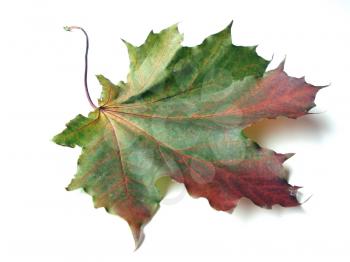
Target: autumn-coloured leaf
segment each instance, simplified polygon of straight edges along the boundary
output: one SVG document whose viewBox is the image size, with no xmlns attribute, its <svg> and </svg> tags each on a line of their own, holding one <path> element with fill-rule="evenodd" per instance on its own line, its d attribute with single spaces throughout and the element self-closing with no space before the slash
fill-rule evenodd
<svg viewBox="0 0 350 262">
<path fill-rule="evenodd" d="M 137 47 L 125 41 L 130 59 L 130 70 L 126 83 L 113 84 L 102 75 L 97 76 L 102 86 L 102 93 L 98 106 L 87 117 L 79 115 L 68 123 L 65 130 L 53 138 L 55 143 L 70 147 L 79 146 L 83 149 L 78 161 L 78 172 L 67 188 L 71 190 L 82 188 L 93 197 L 95 207 L 104 207 L 109 212 L 123 217 L 130 224 L 136 243 L 141 239 L 141 227 L 148 222 L 157 210 L 163 195 L 157 181 L 163 177 L 170 177 L 177 182 L 184 183 L 189 194 L 195 197 L 205 197 L 213 208 L 220 210 L 232 210 L 243 196 L 259 206 L 269 208 L 275 204 L 287 207 L 299 205 L 296 195 L 298 187 L 288 184 L 283 163 L 293 154 L 280 154 L 261 147 L 242 133 L 245 128 L 262 119 L 281 116 L 295 118 L 304 115 L 314 106 L 315 95 L 320 88 L 307 83 L 301 78 L 290 77 L 283 71 L 283 63 L 273 71 L 265 72 L 269 62 L 258 55 L 253 47 L 236 46 L 231 43 L 231 24 L 222 31 L 205 39 L 199 46 L 187 47 L 181 45 L 183 38 L 175 24 L 159 33 L 151 32 L 143 45 Z"/>
</svg>

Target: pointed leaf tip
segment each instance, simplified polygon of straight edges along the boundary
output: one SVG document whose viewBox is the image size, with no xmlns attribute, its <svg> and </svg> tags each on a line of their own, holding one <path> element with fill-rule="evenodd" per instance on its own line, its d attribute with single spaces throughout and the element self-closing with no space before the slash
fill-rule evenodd
<svg viewBox="0 0 350 262">
<path fill-rule="evenodd" d="M 279 153 L 280 157 L 282 163 L 289 159 L 295 155 L 295 153 L 288 153 L 284 154 L 280 154 Z"/>
<path fill-rule="evenodd" d="M 232 29 L 233 21 L 232 19 L 229 24 L 224 28 L 225 29 L 221 31 L 223 32 L 227 32 L 230 36 L 231 37 L 232 37 L 231 33 Z"/>
<path fill-rule="evenodd" d="M 283 60 L 282 60 L 277 68 L 279 70 L 283 71 L 285 66 L 286 59 L 286 55 Z"/>
<path fill-rule="evenodd" d="M 132 232 L 133 237 L 135 244 L 135 251 L 140 247 L 143 242 L 144 238 L 143 228 L 142 225 L 131 223 L 129 223 L 129 226 Z"/>
</svg>

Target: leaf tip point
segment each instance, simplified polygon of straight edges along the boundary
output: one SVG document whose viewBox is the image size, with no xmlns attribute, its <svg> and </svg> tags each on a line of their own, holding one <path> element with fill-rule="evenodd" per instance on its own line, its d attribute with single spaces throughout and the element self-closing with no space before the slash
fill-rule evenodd
<svg viewBox="0 0 350 262">
<path fill-rule="evenodd" d="M 284 154 L 284 155 L 286 159 L 286 160 L 294 156 L 296 153 L 288 153 Z"/>
<path fill-rule="evenodd" d="M 277 152 L 277 157 L 280 162 L 283 163 L 295 155 L 295 153 L 291 153 L 279 154 Z"/>
<path fill-rule="evenodd" d="M 280 63 L 278 67 L 276 68 L 279 70 L 283 71 L 285 66 L 286 60 L 286 55 Z"/>
<path fill-rule="evenodd" d="M 303 205 L 310 200 L 313 196 L 313 194 L 312 194 L 305 199 L 306 200 L 300 201 L 298 200 L 300 206 Z"/>
<path fill-rule="evenodd" d="M 233 21 L 232 19 L 228 25 L 227 25 L 223 31 L 220 32 L 223 32 L 228 31 L 228 33 L 231 38 L 232 41 L 232 34 L 231 33 L 232 29 Z"/>
<path fill-rule="evenodd" d="M 132 232 L 133 237 L 135 244 L 134 252 L 137 251 L 142 244 L 144 240 L 145 236 L 143 232 L 143 227 L 142 225 L 132 224 L 134 223 L 129 223 L 129 226 Z"/>
<path fill-rule="evenodd" d="M 120 38 L 120 39 L 124 44 L 129 45 L 131 44 L 123 38 Z"/>
<path fill-rule="evenodd" d="M 314 86 L 320 90 L 321 89 L 326 88 L 332 85 L 332 84 L 330 81 L 329 83 L 325 85 L 316 86 Z"/>
</svg>

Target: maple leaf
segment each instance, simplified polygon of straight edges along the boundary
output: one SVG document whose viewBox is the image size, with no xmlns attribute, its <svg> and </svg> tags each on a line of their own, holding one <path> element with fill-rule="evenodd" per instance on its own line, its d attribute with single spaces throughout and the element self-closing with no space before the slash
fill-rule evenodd
<svg viewBox="0 0 350 262">
<path fill-rule="evenodd" d="M 129 223 L 136 242 L 140 241 L 143 225 L 149 221 L 157 210 L 163 195 L 157 181 L 165 176 L 184 184 L 189 194 L 195 197 L 205 197 L 213 208 L 220 210 L 232 210 L 243 196 L 259 206 L 268 208 L 276 204 L 287 207 L 299 205 L 296 195 L 298 187 L 289 184 L 282 163 L 293 154 L 279 154 L 263 148 L 243 134 L 243 129 L 262 119 L 281 116 L 295 118 L 306 114 L 314 105 L 315 95 L 320 88 L 307 83 L 303 78 L 290 77 L 283 71 L 283 63 L 273 71 L 265 72 L 269 62 L 258 55 L 253 47 L 234 46 L 231 42 L 231 24 L 224 30 L 205 39 L 200 45 L 193 47 L 181 46 L 182 36 L 175 25 L 157 33 L 151 32 L 143 45 L 136 47 L 125 41 L 130 59 L 130 71 L 126 82 L 114 84 L 102 75 L 96 76 L 103 87 L 98 107 L 86 117 L 79 115 L 68 123 L 66 129 L 52 139 L 58 144 L 71 147 L 79 146 L 83 149 L 78 161 L 78 170 L 67 190 L 82 188 L 93 197 L 94 207 L 105 207 L 108 212 L 121 216 Z"/>
</svg>

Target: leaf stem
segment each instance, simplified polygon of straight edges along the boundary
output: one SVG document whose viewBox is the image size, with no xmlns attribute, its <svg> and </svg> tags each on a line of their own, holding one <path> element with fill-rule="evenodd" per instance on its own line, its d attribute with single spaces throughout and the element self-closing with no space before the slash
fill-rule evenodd
<svg viewBox="0 0 350 262">
<path fill-rule="evenodd" d="M 81 30 L 84 34 L 86 38 L 86 43 L 85 60 L 85 64 L 84 79 L 85 93 L 88 100 L 91 106 L 95 109 L 98 107 L 93 103 L 93 102 L 89 93 L 88 88 L 87 78 L 88 68 L 88 58 L 89 44 L 89 40 L 87 32 L 82 28 L 77 26 L 66 26 L 63 28 L 67 31 L 72 31 L 73 29 L 77 29 Z"/>
</svg>

